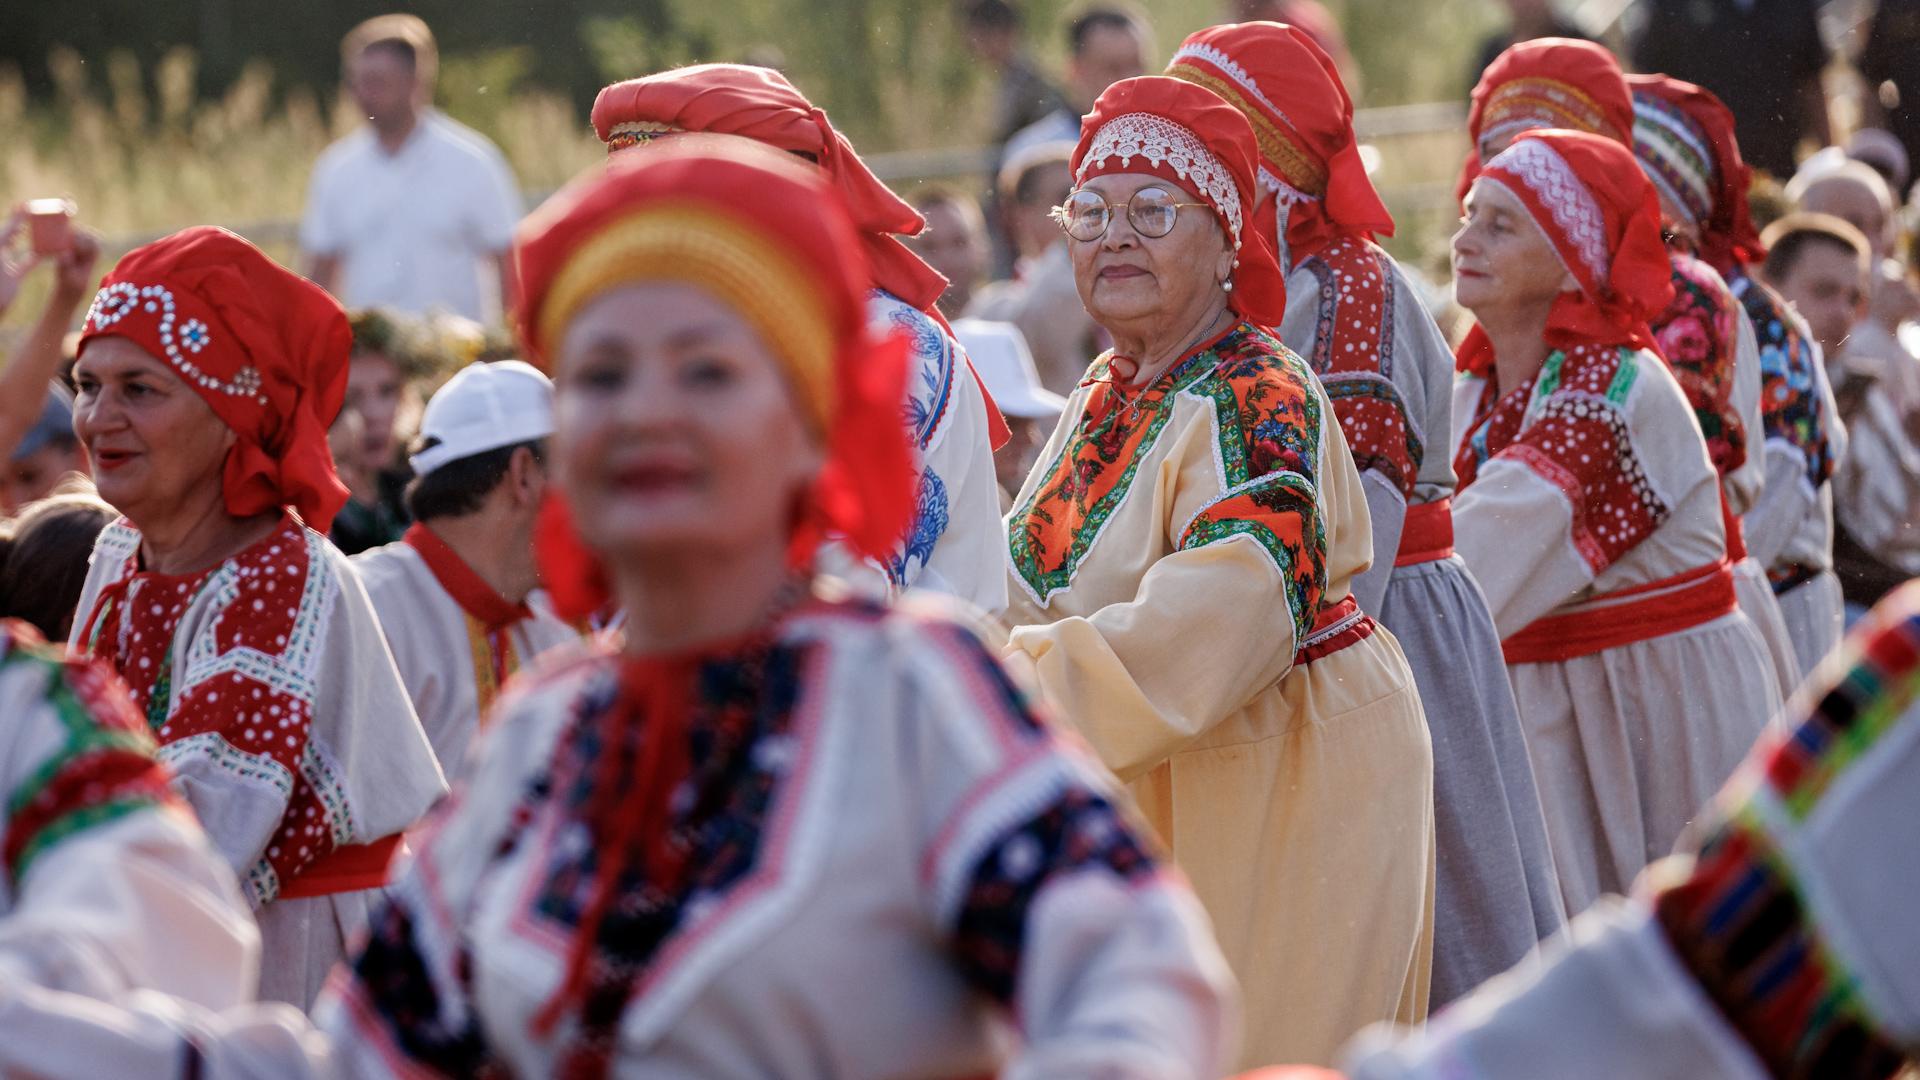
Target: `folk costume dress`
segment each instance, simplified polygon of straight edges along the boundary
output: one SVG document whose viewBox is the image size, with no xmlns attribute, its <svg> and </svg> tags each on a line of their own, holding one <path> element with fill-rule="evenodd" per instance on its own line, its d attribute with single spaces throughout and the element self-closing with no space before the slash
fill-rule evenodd
<svg viewBox="0 0 1920 1080">
<path fill-rule="evenodd" d="M 1493 623 L 1477 585 L 1452 549 L 1451 393 L 1453 353 L 1398 263 L 1371 239 L 1393 233 L 1393 223 L 1359 161 L 1347 95 L 1327 55 L 1298 29 L 1268 22 L 1216 27 L 1192 34 L 1176 53 L 1167 73 L 1213 89 L 1248 116 L 1262 149 L 1259 180 L 1266 193 L 1254 225 L 1275 235 L 1289 273 L 1287 311 L 1278 336 L 1316 372 L 1361 474 L 1373 535 L 1373 564 L 1350 585 L 1358 604 L 1395 634 L 1415 675 L 1434 748 L 1436 868 L 1433 1005 L 1440 1006 L 1515 964 L 1565 922 L 1539 795 Z"/>
<path fill-rule="evenodd" d="M 1911 583 L 1881 603 L 1794 698 L 1784 727 L 1768 735 L 1716 798 L 1685 846 L 1644 873 L 1630 899 L 1599 904 L 1576 922 L 1546 965 L 1496 981 L 1418 1035 L 1371 1034 L 1348 1057 L 1353 1080 L 1554 1076 L 1580 1080 L 1620 1077 L 1891 1077 L 1920 1054 L 1920 933 L 1903 905 L 1903 887 L 1920 873 L 1920 585 Z"/>
<path fill-rule="evenodd" d="M 1770 430 L 1763 403 L 1780 358 L 1763 356 L 1762 344 L 1777 351 L 1786 332 L 1782 314 L 1773 312 L 1765 292 L 1754 293 L 1743 262 L 1764 255 L 1746 203 L 1752 173 L 1740 156 L 1730 111 L 1707 90 L 1663 75 L 1628 76 L 1635 107 L 1634 151 L 1668 209 L 1679 217 L 1680 235 L 1694 238 L 1692 254 L 1674 256 L 1675 301 L 1654 327 L 1662 352 L 1689 394 L 1723 485 L 1728 511 L 1726 527 L 1739 604 L 1766 642 L 1785 699 L 1804 674 L 1762 559 L 1754 556 L 1746 542 L 1744 518 L 1766 499 L 1769 483 L 1797 481 L 1799 475 L 1773 469 L 1767 448 Z M 1733 339 L 1730 375 L 1724 358 Z"/>
<path fill-rule="evenodd" d="M 1622 144 L 1585 132 L 1532 131 L 1484 167 L 1476 183 L 1501 185 L 1523 205 L 1581 288 L 1558 295 L 1548 316 L 1545 363 L 1518 387 L 1499 385 L 1491 342 L 1477 325 L 1462 345 L 1454 408 L 1460 493 L 1455 506 L 1456 546 L 1482 584 L 1500 632 L 1536 772 L 1541 778 L 1556 865 L 1569 912 L 1582 910 L 1601 894 L 1623 890 L 1646 863 L 1662 855 L 1745 753 L 1770 715 L 1778 694 L 1763 641 L 1736 605 L 1722 522 L 1720 483 L 1684 392 L 1656 352 L 1645 319 L 1671 301 L 1670 266 L 1660 235 L 1658 199 Z"/>
<path fill-rule="evenodd" d="M 392 661 L 367 595 L 347 560 L 321 532 L 346 494 L 333 473 L 322 418 L 337 411 L 344 389 L 349 332 L 339 305 L 232 233 L 197 227 L 135 250 L 108 275 L 82 329 L 81 351 L 100 336 L 122 335 L 169 363 L 239 437 L 225 466 L 224 505 L 233 515 L 281 514 L 270 534 L 220 564 L 189 574 L 163 574 L 143 569 L 140 532 L 124 518 L 100 533 L 75 619 L 74 648 L 97 656 L 125 679 L 181 795 L 241 882 L 262 930 L 261 996 L 306 1007 L 360 928 L 404 831 L 445 792 L 445 783 Z"/>
<path fill-rule="evenodd" d="M 106 1000 L 140 988 L 162 991 L 211 1009 L 228 1008 L 252 998 L 259 939 L 232 875 L 171 785 L 144 719 L 130 706 L 123 686 L 105 667 L 48 645 L 25 623 L 0 620 L 0 790 L 7 813 L 0 825 L 0 988 L 0 1001 L 24 986 Z M 38 1039 L 40 1033 L 0 1002 L 0 1073 L 20 1075 L 9 1061 L 15 1048 Z"/>
<path fill-rule="evenodd" d="M 947 282 L 896 238 L 921 232 L 925 220 L 870 172 L 850 144 L 784 76 L 770 69 L 736 64 L 700 64 L 607 86 L 596 99 L 591 120 L 610 153 L 648 146 L 676 134 L 702 132 L 743 137 L 817 161 L 853 214 L 872 273 L 868 316 L 882 333 L 901 333 L 912 345 L 913 373 L 904 392 L 902 417 L 921 465 L 915 519 L 904 541 L 876 562 L 892 589 L 927 588 L 961 597 L 989 613 L 1000 613 L 1006 602 L 993 448 L 1006 440 L 1005 423 L 934 304 Z"/>
<path fill-rule="evenodd" d="M 1240 323 L 1196 345 L 1145 386 L 1125 383 L 1111 353 L 1096 359 L 1015 502 L 1008 524 L 1012 588 L 1010 652 L 1033 663 L 1045 699 L 1082 733 L 1130 791 L 1200 895 L 1245 995 L 1249 1023 L 1241 1064 L 1329 1060 L 1342 1040 L 1373 1019 L 1423 1017 L 1431 975 L 1433 880 L 1431 749 L 1414 682 L 1396 641 L 1351 599 L 1351 582 L 1372 557 L 1365 494 L 1330 403 L 1306 363 L 1265 329 L 1281 316 L 1280 277 L 1266 236 L 1240 228 L 1253 200 L 1257 154 L 1246 118 L 1205 89 L 1162 76 L 1116 83 L 1097 102 L 1073 161 L 1078 182 L 1109 172 L 1151 173 L 1206 198 L 1240 252 L 1230 303 Z"/>
<path fill-rule="evenodd" d="M 630 1075 L 695 1078 L 920 1075 L 1212 1077 L 1221 1073 L 1234 1040 L 1231 982 L 1191 895 L 1129 821 L 1121 794 L 1095 762 L 1049 729 L 947 597 L 911 596 L 889 609 L 798 579 L 751 633 L 671 655 L 588 651 L 523 675 L 501 700 L 473 781 L 437 820 L 366 947 L 319 1013 L 346 1073 L 357 1076 Z M 853 227 L 821 174 L 763 147 L 662 147 L 567 188 L 525 223 L 515 253 L 527 294 L 521 317 L 530 356 L 543 364 L 579 308 L 606 289 L 643 281 L 693 282 L 711 291 L 768 341 L 828 456 L 790 541 L 796 568 L 824 534 L 841 535 L 863 557 L 886 551 L 913 515 L 914 459 L 896 412 L 905 348 L 872 335 L 864 319 L 866 272 Z M 542 571 L 569 618 L 603 604 L 606 574 L 559 514 L 541 532 Z"/>
<path fill-rule="evenodd" d="M 471 766 L 471 746 L 488 719 L 494 699 L 510 677 L 545 652 L 581 641 L 579 631 L 554 614 L 547 596 L 538 591 L 516 605 L 488 585 L 427 523 L 415 523 L 401 541 L 355 556 L 351 562 L 368 591 L 398 671 L 450 786 L 465 778 Z"/>
</svg>

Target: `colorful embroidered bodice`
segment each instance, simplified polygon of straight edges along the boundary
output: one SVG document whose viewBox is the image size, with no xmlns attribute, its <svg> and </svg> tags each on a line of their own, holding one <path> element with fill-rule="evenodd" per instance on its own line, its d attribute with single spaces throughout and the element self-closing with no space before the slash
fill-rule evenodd
<svg viewBox="0 0 1920 1080">
<path fill-rule="evenodd" d="M 1629 435 L 1623 407 L 1649 356 L 1619 347 L 1583 346 L 1550 354 L 1532 381 L 1501 394 L 1494 379 L 1486 380 L 1476 410 L 1461 439 L 1454 463 L 1460 491 L 1467 491 L 1490 458 L 1501 457 L 1518 462 L 1560 490 L 1573 508 L 1573 544 L 1596 575 L 1652 534 L 1672 511 L 1650 484 Z"/>
<path fill-rule="evenodd" d="M 1745 316 L 1729 292 L 1723 288 L 1711 269 L 1693 257 L 1676 253 L 1672 259 L 1673 300 L 1652 325 L 1662 354 L 1684 392 L 1707 441 L 1709 456 L 1718 474 L 1724 477 L 1738 468 L 1747 460 L 1747 436 L 1733 402 L 1739 319 Z"/>
<path fill-rule="evenodd" d="M 1195 548 L 1236 536 L 1250 536 L 1272 558 L 1284 577 L 1301 639 L 1316 616 L 1326 584 L 1324 525 L 1316 502 L 1322 416 L 1313 376 L 1303 360 L 1266 332 L 1243 323 L 1188 355 L 1146 386 L 1132 390 L 1114 383 L 1110 354 L 1092 364 L 1084 409 L 1055 457 L 1047 463 L 1032 496 L 1010 516 L 1008 525 L 1012 567 L 1040 603 L 1069 586 L 1119 506 L 1128 498 L 1183 399 L 1199 402 L 1211 415 L 1220 485 L 1186 522 L 1174 522 L 1164 545 L 1169 552 Z M 1144 482 L 1158 482 L 1150 469 Z"/>
<path fill-rule="evenodd" d="M 1824 400 L 1819 392 L 1817 367 L 1821 362 L 1816 343 L 1802 334 L 1800 325 L 1776 292 L 1743 273 L 1731 282 L 1736 297 L 1740 300 L 1757 333 L 1761 364 L 1762 384 L 1761 415 L 1766 440 L 1780 440 L 1793 447 L 1804 458 L 1807 480 L 1815 490 L 1830 479 L 1835 467 L 1829 440 L 1829 429 L 1834 419 L 1826 414 Z"/>
</svg>

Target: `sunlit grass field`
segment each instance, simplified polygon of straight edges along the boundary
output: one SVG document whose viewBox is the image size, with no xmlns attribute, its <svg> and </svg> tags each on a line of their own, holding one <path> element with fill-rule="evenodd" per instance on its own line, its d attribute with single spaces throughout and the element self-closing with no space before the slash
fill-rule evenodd
<svg viewBox="0 0 1920 1080">
<path fill-rule="evenodd" d="M 109 260 L 138 242 L 190 224 L 215 223 L 241 230 L 284 261 L 294 259 L 293 238 L 311 164 L 328 142 L 351 129 L 357 119 L 339 93 L 283 87 L 265 64 L 254 64 L 218 96 L 196 98 L 195 55 L 183 46 L 145 70 L 126 53 L 84 57 L 67 49 L 49 55 L 54 90 L 30 100 L 19 72 L 0 66 L 0 199 L 63 195 L 76 200 L 84 223 L 107 237 Z M 632 26 L 608 20 L 589 29 L 594 66 L 607 79 L 694 60 L 736 58 L 776 41 L 790 76 L 828 109 L 864 152 L 977 145 L 984 140 L 991 86 L 967 51 L 947 0 L 875 0 L 858 33 L 835 27 L 833 17 L 795 18 L 801 0 L 707 0 L 682 4 L 689 39 L 714 43 L 700 53 L 644 39 Z M 530 197 L 550 191 L 603 155 L 582 109 L 563 95 L 530 83 L 524 54 L 506 46 L 485 53 L 443 56 L 437 96 L 441 108 L 496 141 Z M 1475 42 L 1498 18 L 1487 0 L 1351 0 L 1337 4 L 1365 78 L 1365 104 L 1382 105 L 1460 98 Z M 1383 141 L 1379 182 L 1390 192 L 1446 181 L 1458 160 L 1462 134 L 1446 131 Z M 1160 0 L 1144 5 L 1154 18 L 1157 57 L 1165 57 L 1182 36 L 1221 15 L 1219 0 Z M 1438 250 L 1449 216 L 1428 211 L 1409 214 L 1394 247 L 1422 260 Z M 1033 0 L 1034 52 L 1056 70 L 1063 50 L 1056 27 L 1066 0 Z M 35 280 L 0 324 L 0 347 L 37 313 L 41 284 Z"/>
</svg>

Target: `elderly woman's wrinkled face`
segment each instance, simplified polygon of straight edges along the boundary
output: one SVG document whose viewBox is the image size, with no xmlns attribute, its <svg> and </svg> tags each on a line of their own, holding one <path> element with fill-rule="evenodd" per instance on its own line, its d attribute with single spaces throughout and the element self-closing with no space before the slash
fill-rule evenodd
<svg viewBox="0 0 1920 1080">
<path fill-rule="evenodd" d="M 1552 246 L 1518 198 L 1501 184 L 1477 180 L 1468 194 L 1463 223 L 1452 239 L 1453 291 L 1458 305 L 1477 314 L 1492 309 L 1523 311 L 1545 309 L 1558 294 L 1578 287 Z"/>
<path fill-rule="evenodd" d="M 91 339 L 73 370 L 77 388 L 73 414 L 75 431 L 92 463 L 93 477 L 101 497 L 143 529 L 189 508 L 203 508 L 209 491 L 218 499 L 226 456 L 236 437 L 210 406 L 165 364 L 128 339 L 112 336 Z"/>
<path fill-rule="evenodd" d="M 776 355 L 751 324 L 729 305 L 696 285 L 663 282 L 618 286 L 589 301 L 570 322 L 557 350 L 554 446 L 557 475 L 584 541 L 615 563 L 693 550 L 720 551 L 789 534 L 800 493 L 820 470 L 824 456 Z"/>
<path fill-rule="evenodd" d="M 1220 296 L 1232 266 L 1232 247 L 1212 210 L 1205 205 L 1179 207 L 1172 230 L 1160 238 L 1142 235 L 1129 219 L 1126 206 L 1137 191 L 1155 186 L 1166 191 L 1179 203 L 1203 202 L 1187 189 L 1152 174 L 1117 173 L 1094 177 L 1081 188 L 1101 195 L 1112 210 L 1105 235 L 1092 240 L 1069 239 L 1077 289 L 1087 311 L 1107 329 L 1162 319 L 1187 324 Z"/>
</svg>

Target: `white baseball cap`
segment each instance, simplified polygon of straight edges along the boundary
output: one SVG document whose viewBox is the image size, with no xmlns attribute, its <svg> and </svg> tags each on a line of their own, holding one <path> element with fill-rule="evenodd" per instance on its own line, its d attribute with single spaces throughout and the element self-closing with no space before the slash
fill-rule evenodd
<svg viewBox="0 0 1920 1080">
<path fill-rule="evenodd" d="M 554 431 L 552 382 L 529 364 L 514 359 L 489 363 L 473 363 L 458 372 L 432 396 L 423 413 L 419 438 L 432 444 L 409 458 L 416 476 L 424 476 L 449 463 L 497 448 L 549 437 Z"/>
<path fill-rule="evenodd" d="M 952 323 L 955 334 L 994 401 L 1004 415 L 1022 419 L 1048 419 L 1058 417 L 1064 410 L 1067 401 L 1041 384 L 1024 335 L 1011 323 L 962 317 Z"/>
</svg>

